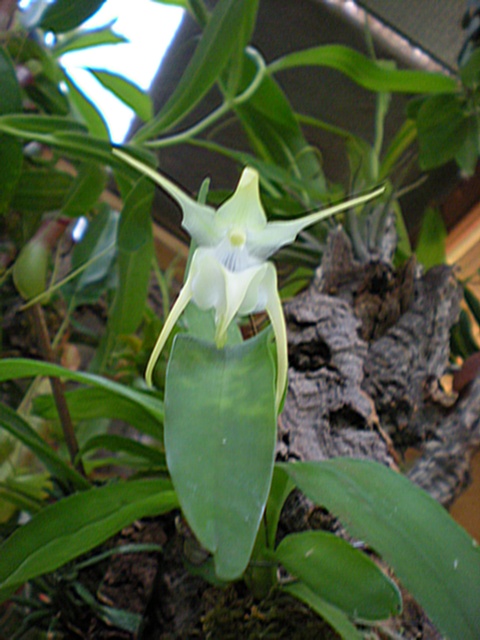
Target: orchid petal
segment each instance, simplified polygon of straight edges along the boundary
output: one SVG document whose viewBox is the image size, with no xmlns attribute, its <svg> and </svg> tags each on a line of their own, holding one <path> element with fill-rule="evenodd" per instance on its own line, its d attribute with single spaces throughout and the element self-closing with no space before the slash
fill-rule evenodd
<svg viewBox="0 0 480 640">
<path fill-rule="evenodd" d="M 118 149 L 113 148 L 112 153 L 116 156 L 135 169 L 152 180 L 163 189 L 175 200 L 182 210 L 183 214 L 182 225 L 199 246 L 214 246 L 221 238 L 218 227 L 215 221 L 215 209 L 207 205 L 201 204 L 189 196 L 180 188 L 171 181 L 146 164 L 138 160 Z"/>
<path fill-rule="evenodd" d="M 258 307 L 259 290 L 266 271 L 267 265 L 263 263 L 240 271 L 231 271 L 220 262 L 214 250 L 202 248 L 198 248 L 193 256 L 189 274 L 193 302 L 201 309 L 215 308 L 216 314 L 216 344 L 220 348 L 225 344 L 228 327 L 237 314 L 246 315 L 254 311 Z"/>
<path fill-rule="evenodd" d="M 178 319 L 191 299 L 192 295 L 189 276 L 185 284 L 181 290 L 177 299 L 166 319 L 163 327 L 153 349 L 146 367 L 145 378 L 147 385 L 153 387 L 152 375 L 161 352 Z"/>
<path fill-rule="evenodd" d="M 383 186 L 367 194 L 354 198 L 294 220 L 275 222 L 269 223 L 265 229 L 256 233 L 254 237 L 249 240 L 248 247 L 252 255 L 260 259 L 265 260 L 283 246 L 292 243 L 300 232 L 307 227 L 322 220 L 375 198 L 384 192 L 386 186 Z"/>
</svg>

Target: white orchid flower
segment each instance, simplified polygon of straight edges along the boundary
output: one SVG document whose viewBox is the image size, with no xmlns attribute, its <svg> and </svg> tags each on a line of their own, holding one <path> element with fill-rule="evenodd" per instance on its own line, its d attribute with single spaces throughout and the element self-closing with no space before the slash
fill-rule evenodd
<svg viewBox="0 0 480 640">
<path fill-rule="evenodd" d="M 166 178 L 120 150 L 113 149 L 114 154 L 158 184 L 178 203 L 183 212 L 182 225 L 197 244 L 184 285 L 163 327 L 148 362 L 145 377 L 148 385 L 152 386 L 152 376 L 155 365 L 168 337 L 188 303 L 192 301 L 202 310 L 214 308 L 216 329 L 215 342 L 220 349 L 224 346 L 229 325 L 235 317 L 266 310 L 272 325 L 277 347 L 276 406 L 278 410 L 286 386 L 288 365 L 286 326 L 279 294 L 275 266 L 266 260 L 281 247 L 293 242 L 300 231 L 321 220 L 374 198 L 383 192 L 384 186 L 368 194 L 294 220 L 268 223 L 260 200 L 258 172 L 254 168 L 245 167 L 235 193 L 216 210 L 210 206 L 197 202 Z"/>
</svg>

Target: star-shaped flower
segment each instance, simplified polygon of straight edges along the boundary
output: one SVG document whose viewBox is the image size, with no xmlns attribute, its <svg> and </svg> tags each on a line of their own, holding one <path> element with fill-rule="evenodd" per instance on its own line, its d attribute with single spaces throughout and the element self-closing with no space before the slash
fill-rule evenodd
<svg viewBox="0 0 480 640">
<path fill-rule="evenodd" d="M 370 193 L 294 220 L 277 222 L 268 222 L 260 200 L 259 187 L 259 176 L 256 170 L 248 167 L 244 169 L 236 190 L 233 195 L 216 210 L 210 206 L 197 202 L 166 178 L 122 151 L 113 148 L 114 154 L 161 186 L 179 205 L 183 212 L 182 226 L 187 230 L 197 246 L 193 254 L 186 280 L 158 338 L 149 360 L 145 375 L 147 383 L 151 386 L 154 367 L 169 335 L 188 303 L 192 301 L 201 309 L 215 309 L 216 339 L 217 348 L 222 348 L 225 344 L 228 327 L 235 317 L 266 310 L 271 322 L 277 346 L 276 406 L 278 410 L 286 386 L 288 365 L 286 327 L 278 289 L 275 266 L 266 260 L 283 246 L 292 243 L 301 230 L 321 220 L 371 199 L 383 192 L 383 187 Z"/>
</svg>

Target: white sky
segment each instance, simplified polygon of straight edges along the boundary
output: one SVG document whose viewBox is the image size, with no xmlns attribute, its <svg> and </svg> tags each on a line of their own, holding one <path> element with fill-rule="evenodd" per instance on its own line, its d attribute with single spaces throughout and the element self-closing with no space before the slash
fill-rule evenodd
<svg viewBox="0 0 480 640">
<path fill-rule="evenodd" d="M 144 89 L 148 89 L 164 55 L 182 19 L 183 11 L 180 7 L 169 6 L 150 0 L 107 0 L 98 12 L 84 24 L 84 28 L 97 28 L 106 24 L 117 18 L 113 31 L 128 38 L 129 43 L 109 45 L 67 53 L 61 59 L 62 65 L 75 82 L 89 97 L 102 113 L 108 125 L 112 141 L 117 142 L 123 141 L 134 115 L 133 111 L 104 89 L 100 84 L 85 68 L 90 66 L 118 73 L 126 77 Z"/>
</svg>

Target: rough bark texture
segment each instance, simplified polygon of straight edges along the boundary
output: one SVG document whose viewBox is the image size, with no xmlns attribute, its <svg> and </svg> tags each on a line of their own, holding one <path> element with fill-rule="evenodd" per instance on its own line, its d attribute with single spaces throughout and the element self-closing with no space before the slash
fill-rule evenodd
<svg viewBox="0 0 480 640">
<path fill-rule="evenodd" d="M 290 343 L 289 388 L 281 420 L 278 452 L 282 459 L 318 460 L 340 455 L 373 459 L 391 466 L 397 466 L 408 447 L 416 447 L 422 453 L 408 473 L 411 479 L 428 491 L 443 504 L 449 505 L 468 480 L 469 455 L 480 442 L 480 382 L 473 382 L 459 398 L 442 390 L 441 380 L 448 368 L 450 330 L 458 317 L 461 292 L 449 266 L 438 266 L 423 274 L 412 261 L 396 272 L 387 262 L 373 261 L 363 264 L 354 260 L 349 240 L 341 229 L 330 236 L 328 251 L 310 288 L 286 306 Z"/>
</svg>

